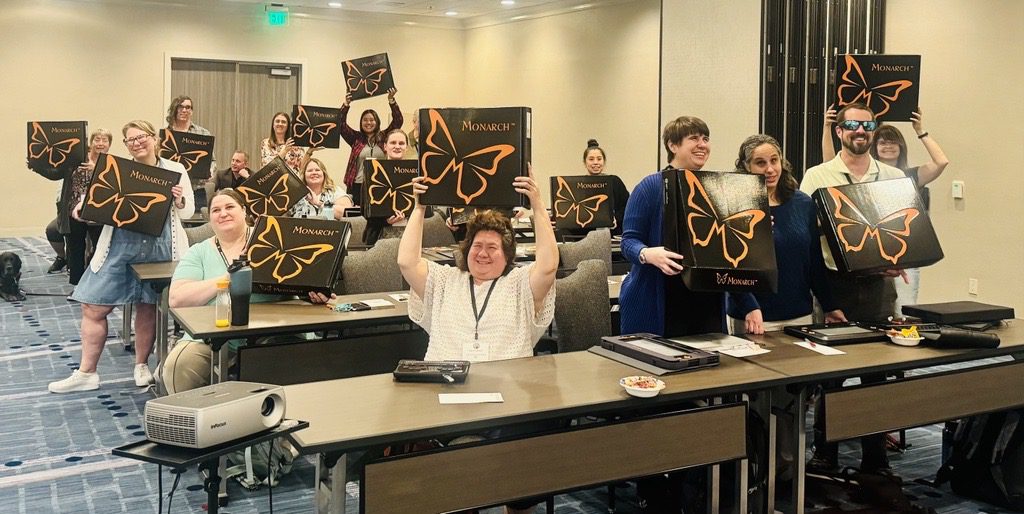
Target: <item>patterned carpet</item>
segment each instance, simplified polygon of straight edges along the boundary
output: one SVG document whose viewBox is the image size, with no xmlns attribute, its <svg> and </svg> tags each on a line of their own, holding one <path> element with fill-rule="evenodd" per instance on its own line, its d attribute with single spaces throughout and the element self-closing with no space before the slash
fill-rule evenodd
<svg viewBox="0 0 1024 514">
<path fill-rule="evenodd" d="M 66 274 L 46 275 L 53 254 L 44 238 L 0 238 L 0 251 L 14 251 L 23 258 L 22 289 L 28 294 L 25 302 L 0 302 L 0 443 L 0 513 L 125 513 L 158 512 L 158 475 L 156 466 L 112 456 L 110 449 L 142 438 L 142 410 L 151 393 L 135 387 L 131 377 L 132 355 L 122 346 L 119 332 L 121 311 L 116 309 L 110 319 L 110 337 L 98 367 L 103 382 L 99 391 L 54 395 L 46 391 L 46 383 L 66 377 L 76 366 L 80 354 L 79 307 L 65 298 L 71 289 Z M 914 480 L 932 478 L 939 461 L 941 427 L 933 426 L 908 431 L 909 451 L 891 457 L 895 469 L 910 485 L 905 489 L 922 504 L 936 507 L 941 513 L 999 513 L 996 509 L 954 497 L 947 487 L 937 490 Z M 302 513 L 313 511 L 313 465 L 301 458 L 273 492 L 275 512 Z M 561 514 L 607 512 L 607 489 L 603 487 L 556 497 L 556 511 Z M 194 469 L 182 474 L 171 512 L 203 512 L 206 503 L 200 476 Z M 229 486 L 230 504 L 220 512 L 269 512 L 267 489 L 250 492 L 232 482 Z M 637 513 L 634 487 L 616 488 L 618 513 Z M 349 483 L 347 503 L 349 512 L 357 512 L 357 484 Z M 164 510 L 174 475 L 163 469 Z M 855 464 L 853 447 L 844 446 L 843 463 Z"/>
</svg>

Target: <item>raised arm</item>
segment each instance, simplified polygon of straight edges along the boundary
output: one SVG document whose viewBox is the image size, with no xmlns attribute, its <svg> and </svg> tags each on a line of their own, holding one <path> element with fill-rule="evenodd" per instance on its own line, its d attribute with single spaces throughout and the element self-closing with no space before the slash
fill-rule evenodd
<svg viewBox="0 0 1024 514">
<path fill-rule="evenodd" d="M 517 192 L 525 195 L 529 198 L 533 216 L 533 225 L 536 246 L 535 261 L 530 271 L 530 284 L 535 306 L 535 312 L 540 312 L 544 300 L 554 283 L 559 261 L 559 256 L 554 231 L 542 197 L 536 183 L 531 164 L 528 176 L 520 176 L 515 178 L 513 184 Z"/>
<path fill-rule="evenodd" d="M 351 98 L 351 94 L 346 94 L 343 104 L 339 112 L 338 124 L 342 138 L 351 146 L 355 144 L 357 140 L 357 133 L 347 122 L 347 116 L 350 110 Z"/>
<path fill-rule="evenodd" d="M 828 162 L 835 158 L 836 154 L 832 137 L 834 124 L 836 120 L 837 112 L 831 104 L 825 113 L 821 144 L 822 154 L 822 162 Z"/>
<path fill-rule="evenodd" d="M 392 121 L 386 129 L 382 130 L 382 134 L 385 134 L 394 129 L 401 128 L 404 122 L 404 117 L 394 97 L 397 92 L 397 88 L 392 88 L 388 90 L 388 101 L 391 109 Z"/>
<path fill-rule="evenodd" d="M 418 296 L 422 298 L 424 293 L 428 271 L 427 261 L 422 256 L 422 236 L 426 207 L 419 203 L 420 195 L 427 190 L 427 186 L 423 183 L 423 177 L 417 177 L 412 180 L 414 196 L 416 204 L 411 214 L 407 225 L 401 237 L 398 253 L 398 264 L 404 279 L 410 285 L 410 289 Z"/>
<path fill-rule="evenodd" d="M 920 140 L 925 147 L 930 157 L 930 162 L 921 165 L 918 170 L 918 186 L 923 187 L 939 177 L 949 163 L 948 159 L 941 148 L 938 144 L 923 127 L 921 111 L 919 107 L 917 112 L 912 113 L 912 125 Z"/>
</svg>

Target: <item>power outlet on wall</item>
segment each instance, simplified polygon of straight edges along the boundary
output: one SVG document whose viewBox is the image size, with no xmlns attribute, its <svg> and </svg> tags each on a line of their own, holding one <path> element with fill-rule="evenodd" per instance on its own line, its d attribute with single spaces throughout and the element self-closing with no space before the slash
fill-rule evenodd
<svg viewBox="0 0 1024 514">
<path fill-rule="evenodd" d="M 976 296 L 978 295 L 978 280 L 975 278 L 969 278 L 968 283 L 968 291 L 969 295 Z"/>
</svg>

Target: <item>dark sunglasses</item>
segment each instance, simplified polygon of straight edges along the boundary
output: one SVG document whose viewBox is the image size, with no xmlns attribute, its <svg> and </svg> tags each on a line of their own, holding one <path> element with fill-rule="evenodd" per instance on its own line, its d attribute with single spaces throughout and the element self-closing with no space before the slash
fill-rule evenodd
<svg viewBox="0 0 1024 514">
<path fill-rule="evenodd" d="M 873 132 L 879 127 L 879 123 L 874 121 L 845 120 L 837 125 L 846 130 L 855 131 L 858 127 L 862 127 L 867 132 Z"/>
</svg>

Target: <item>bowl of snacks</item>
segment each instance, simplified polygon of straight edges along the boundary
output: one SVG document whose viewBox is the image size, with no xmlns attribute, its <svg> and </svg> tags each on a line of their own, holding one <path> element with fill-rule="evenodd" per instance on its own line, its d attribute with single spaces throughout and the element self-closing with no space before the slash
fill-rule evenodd
<svg viewBox="0 0 1024 514">
<path fill-rule="evenodd" d="M 891 330 L 887 331 L 887 335 L 889 336 L 891 341 L 895 344 L 903 346 L 917 346 L 923 338 L 918 332 L 916 326 L 910 326 L 910 327 L 897 330 Z"/>
<path fill-rule="evenodd" d="M 656 396 L 660 391 L 666 387 L 664 382 L 654 377 L 648 376 L 631 376 L 620 379 L 619 384 L 625 389 L 627 393 L 633 396 L 644 398 Z"/>
</svg>

